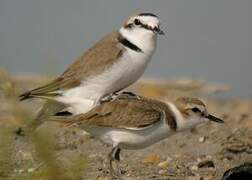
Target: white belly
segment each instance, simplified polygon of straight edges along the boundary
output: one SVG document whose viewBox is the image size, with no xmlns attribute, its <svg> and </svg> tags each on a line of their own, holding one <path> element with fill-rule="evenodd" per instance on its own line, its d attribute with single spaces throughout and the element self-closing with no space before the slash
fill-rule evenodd
<svg viewBox="0 0 252 180">
<path fill-rule="evenodd" d="M 106 95 L 125 88 L 133 83 L 140 78 L 144 71 L 150 59 L 151 55 L 147 55 L 143 53 L 127 51 L 125 51 L 124 55 L 110 68 L 104 72 L 96 76 L 85 79 L 81 84 L 81 86 L 62 92 L 62 96 L 58 97 L 57 100 L 64 103 L 69 105 L 71 109 L 70 111 L 75 114 L 84 113 L 86 112 L 98 104 L 100 99 Z"/>
<path fill-rule="evenodd" d="M 104 142 L 104 143 L 114 146 L 112 147 L 118 146 L 123 149 L 139 149 L 147 147 L 168 137 L 173 134 L 173 132 L 169 127 L 168 125 L 163 122 L 165 121 L 161 121 L 148 128 L 142 128 L 141 130 L 127 129 L 115 129 L 107 127 L 87 127 L 83 126 L 82 128 L 86 131 L 93 135 L 94 137 L 98 138 Z"/>
</svg>

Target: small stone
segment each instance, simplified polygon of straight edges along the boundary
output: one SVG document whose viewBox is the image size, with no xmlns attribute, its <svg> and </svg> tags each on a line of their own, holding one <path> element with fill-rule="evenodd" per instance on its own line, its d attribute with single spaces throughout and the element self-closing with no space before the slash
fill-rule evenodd
<svg viewBox="0 0 252 180">
<path fill-rule="evenodd" d="M 14 172 L 19 173 L 23 173 L 24 171 L 24 169 L 15 169 Z"/>
<path fill-rule="evenodd" d="M 30 173 L 34 172 L 35 168 L 30 168 L 26 171 Z"/>
<path fill-rule="evenodd" d="M 172 160 L 172 159 L 169 155 L 166 160 L 167 162 L 171 162 Z"/>
<path fill-rule="evenodd" d="M 204 143 L 206 139 L 207 138 L 203 136 L 199 138 L 199 142 L 202 143 Z"/>
<path fill-rule="evenodd" d="M 95 154 L 90 154 L 88 157 L 91 159 L 99 158 L 102 157 L 98 154 L 94 153 Z"/>
<path fill-rule="evenodd" d="M 164 175 L 168 172 L 166 170 L 162 169 L 161 170 L 160 169 L 158 173 L 161 175 Z"/>
<path fill-rule="evenodd" d="M 197 171 L 198 170 L 198 166 L 194 165 L 191 167 L 192 172 L 193 171 Z"/>
<path fill-rule="evenodd" d="M 160 162 L 160 158 L 157 154 L 153 153 L 152 153 L 148 155 L 147 155 L 142 162 L 147 165 L 148 164 L 158 164 L 156 163 Z"/>
<path fill-rule="evenodd" d="M 92 135 L 91 135 L 85 131 L 81 131 L 80 135 L 81 135 L 87 138 L 91 138 Z"/>
<path fill-rule="evenodd" d="M 206 158 L 207 159 L 212 159 L 212 156 L 211 155 L 207 155 Z"/>
<path fill-rule="evenodd" d="M 214 168 L 215 166 L 213 161 L 209 160 L 207 160 L 199 162 L 198 167 L 199 168 Z"/>
<path fill-rule="evenodd" d="M 158 164 L 158 168 L 159 167 L 163 169 L 167 168 L 169 164 L 167 160 L 165 161 L 163 161 Z"/>
</svg>

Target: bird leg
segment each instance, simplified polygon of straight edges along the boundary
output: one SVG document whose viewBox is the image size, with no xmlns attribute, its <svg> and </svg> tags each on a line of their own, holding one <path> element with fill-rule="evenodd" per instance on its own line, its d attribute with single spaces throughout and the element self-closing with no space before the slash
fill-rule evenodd
<svg viewBox="0 0 252 180">
<path fill-rule="evenodd" d="M 109 102 L 117 98 L 118 94 L 117 92 L 113 92 L 115 93 L 111 93 L 105 96 L 100 99 L 100 104 L 104 103 Z"/>
<path fill-rule="evenodd" d="M 137 94 L 134 93 L 129 91 L 123 91 L 121 94 L 127 95 L 135 97 L 137 97 Z"/>
<path fill-rule="evenodd" d="M 140 100 L 141 98 L 141 96 L 139 96 L 136 94 L 132 92 L 127 91 L 123 91 L 122 93 L 118 95 L 120 99 L 121 98 L 124 97 L 129 98 L 136 99 Z"/>
<path fill-rule="evenodd" d="M 114 178 L 119 178 L 120 180 L 121 176 L 121 171 L 119 166 L 120 156 L 120 148 L 116 147 L 115 146 L 109 154 L 109 167 L 110 173 L 113 179 Z M 113 162 L 115 166 L 115 167 L 114 169 Z"/>
<path fill-rule="evenodd" d="M 141 99 L 141 97 L 136 94 L 132 92 L 126 91 L 124 91 L 120 93 L 118 93 L 118 91 L 115 92 L 105 96 L 102 99 L 101 97 L 100 104 L 104 103 L 109 102 L 117 98 L 130 98 Z"/>
</svg>

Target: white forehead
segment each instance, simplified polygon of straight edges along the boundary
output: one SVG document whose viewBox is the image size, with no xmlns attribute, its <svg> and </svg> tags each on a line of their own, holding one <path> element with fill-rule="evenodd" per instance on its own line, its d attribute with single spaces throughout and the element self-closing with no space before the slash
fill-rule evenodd
<svg viewBox="0 0 252 180">
<path fill-rule="evenodd" d="M 159 17 L 149 16 L 134 16 L 136 17 L 132 17 L 130 20 L 132 23 L 135 19 L 139 19 L 142 23 L 153 27 L 154 26 L 159 26 L 160 22 L 158 18 Z"/>
</svg>

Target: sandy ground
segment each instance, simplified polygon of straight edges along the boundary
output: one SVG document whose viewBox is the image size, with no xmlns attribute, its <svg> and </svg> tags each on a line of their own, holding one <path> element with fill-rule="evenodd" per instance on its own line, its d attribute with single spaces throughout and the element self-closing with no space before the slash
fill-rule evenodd
<svg viewBox="0 0 252 180">
<path fill-rule="evenodd" d="M 167 100 L 170 95 L 175 96 L 187 95 L 200 96 L 204 99 L 209 108 L 209 111 L 225 120 L 225 124 L 209 123 L 186 132 L 179 133 L 146 149 L 131 151 L 122 151 L 121 156 L 121 167 L 123 175 L 123 179 L 131 180 L 136 179 L 162 179 L 181 180 L 185 179 L 192 180 L 213 180 L 220 179 L 225 171 L 230 168 L 252 160 L 252 100 L 230 99 L 219 99 L 204 93 L 194 93 L 195 90 L 185 87 L 182 91 L 174 89 L 168 91 L 162 86 L 158 85 L 153 89 L 153 83 L 148 90 L 148 87 L 143 90 L 143 85 L 139 85 L 140 88 L 133 89 L 144 95 Z M 53 139 L 51 150 L 46 156 L 52 154 L 55 162 L 58 161 L 55 169 L 59 169 L 59 173 L 71 171 L 69 164 L 77 157 L 85 161 L 67 177 L 59 174 L 57 179 L 86 179 L 90 180 L 97 179 L 111 179 L 106 164 L 107 155 L 111 148 L 106 146 L 99 141 L 87 135 L 76 127 L 66 128 L 60 127 L 54 123 L 46 123 L 37 131 L 48 132 Z M 0 169 L 0 179 L 53 179 L 53 175 L 44 175 L 43 173 L 48 166 L 54 167 L 53 163 L 47 162 L 47 158 L 42 158 L 37 156 L 38 147 L 42 151 L 46 151 L 47 145 L 40 144 L 36 147 L 28 135 L 21 136 L 17 135 L 13 131 L 9 134 L 12 145 L 9 149 L 11 156 L 9 160 L 11 164 L 5 168 L 6 159 L 0 157 L 1 168 Z M 19 121 L 12 117 L 7 110 L 9 105 L 2 105 L 0 111 L 0 130 L 6 129 L 6 127 L 12 127 L 10 122 L 14 122 L 15 127 L 22 125 Z M 40 106 L 42 101 L 35 100 L 26 102 L 18 103 L 19 106 L 34 114 Z M 20 78 L 16 83 L 18 92 L 34 87 L 42 82 L 30 83 L 29 81 L 20 83 Z M 0 100 L 5 100 L 2 95 Z M 190 89 L 189 93 L 185 89 Z M 8 142 L 3 145 L 8 146 Z M 174 87 L 169 85 L 165 87 Z"/>
</svg>

